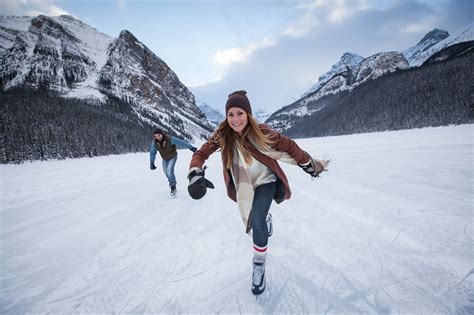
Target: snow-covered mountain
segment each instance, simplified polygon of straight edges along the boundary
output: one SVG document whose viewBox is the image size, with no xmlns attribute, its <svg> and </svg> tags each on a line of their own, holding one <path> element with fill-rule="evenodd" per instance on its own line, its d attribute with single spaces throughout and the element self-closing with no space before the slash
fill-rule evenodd
<svg viewBox="0 0 474 315">
<path fill-rule="evenodd" d="M 321 100 L 326 96 L 335 95 L 342 92 L 350 92 L 356 87 L 370 80 L 374 80 L 387 74 L 411 67 L 419 66 L 431 56 L 445 48 L 461 42 L 469 41 L 474 39 L 472 23 L 452 35 L 445 31 L 436 29 L 426 34 L 423 38 L 417 45 L 402 52 L 381 52 L 364 59 L 364 58 L 354 53 L 345 53 L 337 63 L 333 65 L 329 71 L 319 77 L 318 82 L 315 84 L 295 102 L 282 108 L 271 115 L 266 122 L 272 127 L 280 131 L 285 131 L 298 123 L 302 117 L 310 116 L 325 107 L 328 103 Z"/>
<path fill-rule="evenodd" d="M 267 119 L 266 123 L 272 127 L 280 131 L 286 130 L 293 126 L 297 121 L 299 117 L 306 116 L 318 111 L 326 105 L 308 107 L 308 105 L 325 96 L 332 95 L 345 91 L 350 91 L 357 86 L 369 80 L 373 80 L 386 74 L 394 72 L 400 69 L 404 69 L 408 67 L 408 63 L 404 56 L 398 52 L 385 52 L 378 53 L 364 59 L 360 56 L 352 53 L 345 53 L 339 62 L 332 66 L 331 70 L 319 78 L 319 82 L 315 85 L 296 102 L 281 109 L 273 114 Z"/>
<path fill-rule="evenodd" d="M 312 93 L 321 89 L 323 85 L 324 85 L 333 78 L 346 72 L 351 74 L 350 78 L 351 77 L 355 77 L 355 75 L 358 71 L 359 65 L 365 58 L 355 53 L 348 52 L 343 54 L 342 58 L 337 63 L 333 65 L 329 71 L 322 75 L 318 78 L 318 82 L 314 85 L 305 93 L 300 97 L 303 98 Z"/>
<path fill-rule="evenodd" d="M 113 38 L 100 32 L 72 16 L 49 17 L 41 15 L 35 17 L 24 17 L 0 16 L 0 73 L 2 91 L 17 86 L 24 85 L 36 88 L 42 86 L 58 92 L 65 97 L 69 97 L 104 100 L 110 95 L 126 100 L 131 103 L 140 120 L 150 125 L 158 125 L 190 141 L 207 136 L 212 128 L 203 114 L 196 105 L 194 96 L 169 67 L 131 33 L 125 30 L 121 32 L 118 38 Z"/>
<path fill-rule="evenodd" d="M 202 102 L 197 105 L 207 118 L 212 124 L 217 125 L 225 119 L 225 116 L 220 112 L 210 106 L 206 103 Z"/>
<path fill-rule="evenodd" d="M 386 74 L 394 72 L 398 70 L 404 69 L 408 68 L 408 63 L 405 57 L 401 53 L 397 52 L 385 52 L 376 54 L 365 59 L 360 63 L 358 71 L 354 82 L 350 88 L 352 88 L 369 80 L 373 80 Z"/>
<path fill-rule="evenodd" d="M 446 31 L 438 29 L 434 29 L 428 33 L 422 38 L 418 44 L 403 51 L 403 53 L 406 58 L 411 66 L 416 65 L 420 65 L 422 62 L 420 57 L 428 50 L 434 46 L 441 41 L 449 37 L 449 33 Z"/>
<path fill-rule="evenodd" d="M 474 40 L 474 23 L 472 23 L 450 35 L 447 32 L 436 29 L 427 34 L 416 46 L 409 48 L 403 52 L 408 61 L 409 61 L 410 67 L 419 66 L 423 64 L 428 58 L 445 48 L 458 43 Z"/>
<path fill-rule="evenodd" d="M 2 79 L 2 89 L 6 90 L 12 87 L 24 84 L 36 87 L 41 84 L 45 84 L 48 88 L 67 95 L 74 90 L 76 96 L 101 96 L 96 86 L 91 87 L 87 79 L 97 78 L 98 72 L 104 65 L 107 59 L 107 48 L 113 39 L 71 16 L 51 17 L 41 15 L 37 17 L 30 17 L 0 16 L 0 56 L 1 64 L 0 72 Z"/>
</svg>

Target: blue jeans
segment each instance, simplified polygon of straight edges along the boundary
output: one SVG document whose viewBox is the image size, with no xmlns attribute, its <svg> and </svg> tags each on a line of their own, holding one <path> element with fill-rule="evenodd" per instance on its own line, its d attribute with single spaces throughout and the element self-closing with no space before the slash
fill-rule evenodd
<svg viewBox="0 0 474 315">
<path fill-rule="evenodd" d="M 276 189 L 276 182 L 273 182 L 257 186 L 254 192 L 254 198 L 252 203 L 251 216 L 251 224 L 253 232 L 253 240 L 254 244 L 260 247 L 265 247 L 268 243 L 268 229 L 266 223 L 266 217 L 270 208 Z"/>
<path fill-rule="evenodd" d="M 168 178 L 169 186 L 176 186 L 176 179 L 174 171 L 174 169 L 177 159 L 177 155 L 174 155 L 176 156 L 169 160 L 167 160 L 163 159 L 162 162 L 163 171 L 167 177 Z"/>
</svg>

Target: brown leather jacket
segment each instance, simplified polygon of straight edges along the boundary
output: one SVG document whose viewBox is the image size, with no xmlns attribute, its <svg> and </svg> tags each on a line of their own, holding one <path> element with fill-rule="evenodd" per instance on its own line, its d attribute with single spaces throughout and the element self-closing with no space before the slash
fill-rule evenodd
<svg viewBox="0 0 474 315">
<path fill-rule="evenodd" d="M 252 156 L 263 164 L 270 168 L 275 174 L 277 178 L 277 189 L 273 199 L 278 203 L 290 198 L 291 192 L 287 178 L 277 161 L 262 153 L 249 142 L 245 142 L 245 146 Z M 298 164 L 304 164 L 308 162 L 308 157 L 302 149 L 292 140 L 271 129 L 263 123 L 258 126 L 264 134 L 270 134 L 270 137 L 274 142 L 273 148 L 279 151 L 287 152 L 292 158 L 296 160 Z M 210 155 L 220 148 L 219 140 L 214 133 L 211 138 L 198 149 L 193 155 L 190 164 L 190 168 L 196 167 L 201 168 Z M 228 196 L 236 202 L 236 190 L 232 180 L 230 170 L 225 167 L 226 163 L 225 157 L 221 154 L 223 165 L 223 173 Z"/>
</svg>

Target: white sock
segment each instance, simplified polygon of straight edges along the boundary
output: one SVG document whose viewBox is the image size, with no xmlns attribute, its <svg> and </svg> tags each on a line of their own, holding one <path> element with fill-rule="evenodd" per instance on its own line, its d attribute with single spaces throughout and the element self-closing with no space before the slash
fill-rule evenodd
<svg viewBox="0 0 474 315">
<path fill-rule="evenodd" d="M 253 246 L 253 250 L 254 254 L 253 262 L 260 263 L 265 263 L 267 254 L 267 246 L 263 247 L 260 247 L 254 244 Z"/>
</svg>

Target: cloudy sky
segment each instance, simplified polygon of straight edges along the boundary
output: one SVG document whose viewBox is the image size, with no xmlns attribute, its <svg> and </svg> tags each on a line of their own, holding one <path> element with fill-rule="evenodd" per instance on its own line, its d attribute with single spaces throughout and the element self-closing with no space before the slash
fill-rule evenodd
<svg viewBox="0 0 474 315">
<path fill-rule="evenodd" d="M 127 29 L 159 56 L 174 70 L 182 82 L 192 90 L 198 99 L 222 111 L 228 94 L 234 90 L 247 89 L 253 108 L 272 112 L 297 99 L 346 52 L 353 52 L 366 57 L 381 51 L 401 51 L 416 44 L 425 34 L 434 28 L 440 28 L 452 33 L 473 22 L 473 2 L 469 0 L 246 0 L 0 0 L 0 11 L 1 15 L 50 15 L 71 14 L 110 36 L 117 37 L 121 30 Z"/>
</svg>

